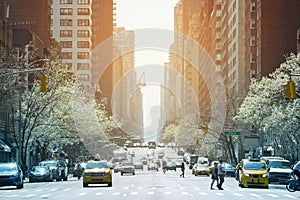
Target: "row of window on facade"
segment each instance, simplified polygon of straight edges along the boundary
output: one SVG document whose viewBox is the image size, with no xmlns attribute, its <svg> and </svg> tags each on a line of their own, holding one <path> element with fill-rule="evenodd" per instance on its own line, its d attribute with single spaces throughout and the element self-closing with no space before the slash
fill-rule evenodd
<svg viewBox="0 0 300 200">
<path fill-rule="evenodd" d="M 73 26 L 73 20 L 71 19 L 60 19 L 60 26 Z M 77 22 L 77 26 L 89 26 L 90 24 L 90 20 L 88 19 L 78 19 Z M 52 24 L 53 26 L 53 23 Z"/>
<path fill-rule="evenodd" d="M 73 31 L 71 30 L 60 30 L 60 37 L 73 37 Z M 77 37 L 89 37 L 90 35 L 90 31 L 88 30 L 78 30 L 77 33 Z"/>
<path fill-rule="evenodd" d="M 90 42 L 88 41 L 77 41 L 77 48 L 89 48 L 90 46 Z M 71 41 L 60 41 L 60 44 L 61 48 L 73 48 L 73 42 Z"/>
<path fill-rule="evenodd" d="M 86 5 L 90 4 L 90 0 L 77 0 L 77 3 L 79 5 Z M 75 2 L 76 0 L 60 0 L 60 4 L 73 4 L 73 1 Z"/>
<path fill-rule="evenodd" d="M 60 15 L 73 15 L 73 8 L 60 8 Z M 77 8 L 77 15 L 89 15 L 90 13 L 90 8 Z M 53 14 L 53 10 L 51 10 L 51 14 Z"/>
<path fill-rule="evenodd" d="M 89 59 L 89 52 L 77 52 L 77 59 Z M 62 52 L 61 55 L 62 59 L 72 59 L 72 52 Z"/>
<path fill-rule="evenodd" d="M 87 61 L 87 63 L 77 63 L 77 69 L 76 67 L 77 71 L 80 70 L 84 70 L 88 71 L 90 69 L 90 65 Z M 69 70 L 73 70 L 73 64 L 71 63 L 64 63 L 67 69 Z"/>
</svg>

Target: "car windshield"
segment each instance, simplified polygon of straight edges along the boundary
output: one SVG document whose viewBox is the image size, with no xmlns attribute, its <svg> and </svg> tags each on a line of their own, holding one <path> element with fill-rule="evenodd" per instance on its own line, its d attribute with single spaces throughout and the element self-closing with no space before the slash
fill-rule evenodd
<svg viewBox="0 0 300 200">
<path fill-rule="evenodd" d="M 269 163 L 269 167 L 272 168 L 279 168 L 286 169 L 290 169 L 290 164 L 289 162 L 277 161 L 270 161 Z"/>
<path fill-rule="evenodd" d="M 33 167 L 32 171 L 37 172 L 42 172 L 46 171 L 46 168 L 41 166 L 37 166 Z"/>
<path fill-rule="evenodd" d="M 124 162 L 123 161 L 122 166 L 132 166 L 132 163 L 126 162 Z"/>
<path fill-rule="evenodd" d="M 14 164 L 0 164 L 0 172 L 12 172 L 17 171 L 17 166 Z"/>
<path fill-rule="evenodd" d="M 244 169 L 247 170 L 266 170 L 266 165 L 264 163 L 260 162 L 246 162 L 244 166 Z"/>
<path fill-rule="evenodd" d="M 108 168 L 108 167 L 107 163 L 103 162 L 89 162 L 88 164 L 87 162 L 86 169 L 90 169 L 101 168 L 99 169 L 104 168 Z"/>
</svg>

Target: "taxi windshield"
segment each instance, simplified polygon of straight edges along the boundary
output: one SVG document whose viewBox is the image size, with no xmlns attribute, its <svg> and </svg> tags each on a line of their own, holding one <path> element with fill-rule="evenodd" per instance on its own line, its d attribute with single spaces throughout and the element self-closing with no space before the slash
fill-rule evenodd
<svg viewBox="0 0 300 200">
<path fill-rule="evenodd" d="M 265 163 L 259 162 L 246 162 L 244 166 L 244 169 L 247 170 L 266 170 L 266 166 Z"/>
<path fill-rule="evenodd" d="M 107 163 L 103 162 L 89 162 L 88 164 L 87 162 L 86 169 L 90 169 L 101 168 L 99 169 L 104 168 L 108 168 L 108 167 Z"/>
</svg>

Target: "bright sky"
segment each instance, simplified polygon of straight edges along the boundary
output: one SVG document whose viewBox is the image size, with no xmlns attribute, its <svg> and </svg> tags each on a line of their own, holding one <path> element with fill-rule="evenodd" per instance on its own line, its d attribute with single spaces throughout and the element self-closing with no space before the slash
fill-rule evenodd
<svg viewBox="0 0 300 200">
<path fill-rule="evenodd" d="M 165 29 L 173 31 L 174 21 L 174 8 L 178 0 L 116 0 L 117 13 L 116 20 L 118 27 L 124 27 L 128 30 L 135 30 L 145 28 L 154 28 Z M 159 86 L 147 86 L 142 89 L 144 96 L 144 122 L 145 132 L 152 131 L 158 126 L 157 121 L 159 116 L 151 116 L 150 114 L 151 110 L 157 110 L 157 106 L 160 105 L 160 91 Z M 151 50 L 140 50 L 135 52 L 135 63 L 136 67 L 154 64 L 163 66 L 164 62 L 168 62 L 168 53 L 166 52 Z M 147 76 L 154 75 L 147 72 L 145 72 L 145 78 L 147 83 Z M 142 74 L 138 74 L 138 80 L 141 75 Z M 163 73 L 161 73 L 163 79 Z"/>
</svg>

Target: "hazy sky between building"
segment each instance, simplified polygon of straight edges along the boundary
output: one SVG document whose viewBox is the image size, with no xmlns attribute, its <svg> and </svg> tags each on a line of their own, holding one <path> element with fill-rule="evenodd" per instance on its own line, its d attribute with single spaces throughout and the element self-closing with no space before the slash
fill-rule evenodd
<svg viewBox="0 0 300 200">
<path fill-rule="evenodd" d="M 174 30 L 174 7 L 179 0 L 116 0 L 117 12 L 116 20 L 118 27 L 124 27 L 128 30 L 137 30 L 147 28 L 154 28 L 170 30 L 170 31 Z M 166 51 L 136 49 L 135 54 L 135 67 L 150 66 L 150 68 L 145 71 L 145 79 L 141 80 L 147 82 L 147 76 L 159 76 L 163 80 L 163 68 L 164 62 L 168 62 L 168 52 Z M 149 85 L 142 88 L 144 108 L 144 135 L 148 132 L 156 132 L 158 127 L 158 121 L 161 115 L 151 115 L 151 110 L 155 109 L 157 112 L 157 108 L 160 104 L 160 86 Z M 151 65 L 161 65 L 162 69 L 161 73 L 155 74 L 151 73 Z M 137 77 L 138 81 L 142 76 L 142 74 L 138 73 Z"/>
</svg>

